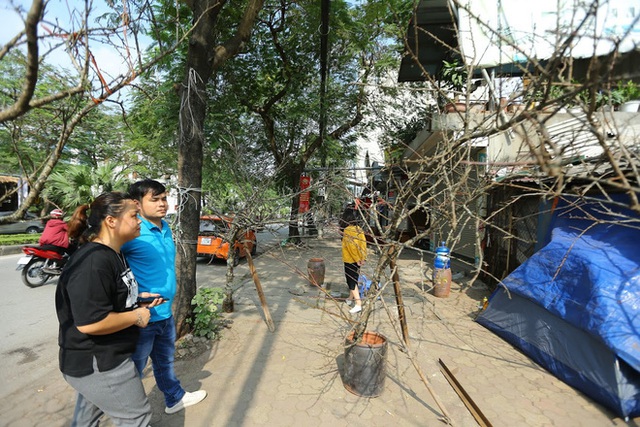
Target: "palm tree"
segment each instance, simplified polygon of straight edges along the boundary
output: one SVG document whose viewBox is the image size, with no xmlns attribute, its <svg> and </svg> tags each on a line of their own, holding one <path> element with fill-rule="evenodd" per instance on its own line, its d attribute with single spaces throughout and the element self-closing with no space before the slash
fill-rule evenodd
<svg viewBox="0 0 640 427">
<path fill-rule="evenodd" d="M 88 165 L 69 165 L 64 169 L 52 173 L 43 192 L 43 196 L 48 202 L 57 206 L 64 210 L 71 211 L 80 205 L 91 202 L 99 193 L 110 191 L 124 191 L 128 185 L 128 181 L 121 170 L 114 164 L 107 162 L 96 168 Z"/>
</svg>

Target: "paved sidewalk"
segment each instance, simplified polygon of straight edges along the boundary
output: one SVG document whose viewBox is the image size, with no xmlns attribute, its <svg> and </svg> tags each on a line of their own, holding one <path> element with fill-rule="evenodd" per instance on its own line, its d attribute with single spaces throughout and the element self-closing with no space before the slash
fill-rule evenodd
<svg viewBox="0 0 640 427">
<path fill-rule="evenodd" d="M 407 356 L 400 348 L 400 339 L 391 321 L 397 319 L 392 285 L 386 288 L 382 302 L 377 302 L 368 329 L 382 333 L 388 339 L 387 372 L 382 395 L 375 398 L 358 397 L 344 388 L 339 371 L 344 361 L 342 343 L 355 318 L 340 301 L 327 298 L 306 282 L 306 265 L 309 258 L 322 256 L 326 265 L 325 285 L 330 293 L 346 293 L 338 238 L 311 240 L 306 248 L 288 247 L 274 249 L 254 260 L 276 328 L 275 332 L 269 332 L 263 317 L 259 300 L 245 262 L 236 269 L 238 289 L 235 295 L 235 312 L 227 316 L 234 322 L 210 351 L 193 359 L 177 361 L 178 376 L 187 390 L 205 389 L 210 393 L 204 402 L 173 415 L 165 415 L 163 400 L 150 373 L 143 380 L 155 412 L 151 423 L 156 427 L 252 426 L 441 426 L 442 412 Z M 443 361 L 493 426 L 610 426 L 639 425 L 637 418 L 628 424 L 580 393 L 555 378 L 494 334 L 474 322 L 478 304 L 489 291 L 481 284 L 471 286 L 463 282 L 454 283 L 449 298 L 436 298 L 430 292 L 430 285 L 424 282 L 422 262 L 416 253 L 406 251 L 398 262 L 413 354 L 430 387 L 450 415 L 452 424 L 458 426 L 478 426 L 476 422 L 441 372 L 438 360 Z M 0 426 L 63 426 L 69 424 L 76 395 L 56 371 L 30 388 L 26 388 L 0 403 Z M 198 286 L 222 286 L 224 278 L 198 272 Z M 371 253 L 367 274 L 377 258 Z"/>
</svg>

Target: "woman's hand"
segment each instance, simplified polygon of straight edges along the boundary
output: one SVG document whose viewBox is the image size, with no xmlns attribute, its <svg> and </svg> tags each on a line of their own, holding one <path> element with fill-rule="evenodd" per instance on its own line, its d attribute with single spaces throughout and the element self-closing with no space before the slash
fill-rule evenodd
<svg viewBox="0 0 640 427">
<path fill-rule="evenodd" d="M 105 335 L 114 333 L 120 331 L 133 325 L 144 328 L 148 325 L 151 314 L 148 308 L 144 307 L 139 307 L 133 310 L 124 312 L 111 312 L 103 319 L 95 323 L 81 326 L 77 326 L 77 329 L 84 334 L 95 335 Z"/>
<path fill-rule="evenodd" d="M 144 307 L 140 307 L 132 311 L 135 313 L 136 317 L 135 325 L 139 327 L 144 328 L 148 325 L 150 318 L 151 314 L 148 308 Z"/>
<path fill-rule="evenodd" d="M 358 266 L 363 266 L 366 262 L 366 260 L 362 260 L 357 262 Z"/>
</svg>

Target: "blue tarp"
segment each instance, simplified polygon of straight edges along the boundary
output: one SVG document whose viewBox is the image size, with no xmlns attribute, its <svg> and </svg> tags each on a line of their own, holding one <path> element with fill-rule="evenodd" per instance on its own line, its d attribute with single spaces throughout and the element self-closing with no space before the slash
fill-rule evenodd
<svg viewBox="0 0 640 427">
<path fill-rule="evenodd" d="M 623 394 L 617 390 L 631 385 L 629 394 L 611 397 L 603 402 L 625 416 L 634 414 L 639 410 L 638 391 L 640 384 L 640 228 L 624 219 L 638 216 L 612 203 L 594 202 L 587 203 L 571 200 L 557 206 L 549 223 L 551 232 L 548 243 L 502 281 L 508 292 L 517 295 L 512 304 L 501 287 L 496 290 L 501 296 L 491 300 L 488 309 L 478 317 L 478 322 L 511 341 L 556 375 L 578 388 L 583 384 L 590 396 Z M 561 329 L 564 322 L 588 334 L 589 339 L 583 338 L 581 342 L 574 341 L 572 346 L 581 348 L 581 352 L 593 348 L 594 353 L 610 350 L 616 366 L 605 366 L 585 360 L 585 355 L 572 354 L 571 345 L 563 344 L 557 338 L 566 334 Z M 614 378 L 620 375 L 591 372 L 600 366 L 604 369 L 624 371 L 624 384 L 604 384 L 603 377 Z M 541 312 L 524 303 L 523 298 L 547 311 Z M 562 320 L 556 322 L 547 313 Z M 576 341 L 580 334 L 570 334 Z M 607 388 L 594 393 L 593 388 Z M 625 363 L 615 362 L 617 357 Z"/>
<path fill-rule="evenodd" d="M 584 234 L 565 228 L 555 228 L 551 242 L 512 273 L 504 282 L 507 289 L 531 300 L 575 326 L 601 338 L 608 347 L 635 369 L 640 371 L 640 233 L 610 226 L 604 233 Z"/>
</svg>

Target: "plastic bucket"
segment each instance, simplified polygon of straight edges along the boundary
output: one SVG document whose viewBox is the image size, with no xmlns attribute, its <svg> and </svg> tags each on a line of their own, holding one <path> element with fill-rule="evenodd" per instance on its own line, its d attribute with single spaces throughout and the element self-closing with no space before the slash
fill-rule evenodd
<svg viewBox="0 0 640 427">
<path fill-rule="evenodd" d="M 344 352 L 345 360 L 343 380 L 344 387 L 350 392 L 359 396 L 368 397 L 376 397 L 380 395 L 384 388 L 384 383 L 386 375 L 386 365 L 387 339 L 383 335 L 373 332 L 365 332 L 359 342 L 354 344 L 353 337 L 354 331 L 346 339 Z"/>
<path fill-rule="evenodd" d="M 307 265 L 308 275 L 308 279 L 311 284 L 317 286 L 323 286 L 324 282 L 325 274 L 325 264 L 323 258 L 310 258 Z"/>
</svg>

